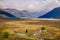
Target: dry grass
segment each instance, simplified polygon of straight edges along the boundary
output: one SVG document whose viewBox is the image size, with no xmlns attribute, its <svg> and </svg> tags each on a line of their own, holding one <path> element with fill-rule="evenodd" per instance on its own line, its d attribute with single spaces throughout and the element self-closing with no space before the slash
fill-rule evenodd
<svg viewBox="0 0 60 40">
<path fill-rule="evenodd" d="M 48 21 L 48 20 L 35 20 L 36 19 L 32 20 L 32 19 L 19 19 L 17 20 L 17 19 L 15 20 L 15 19 L 13 19 L 11 20 L 11 19 L 2 19 L 0 20 L 0 29 L 3 29 L 3 31 L 6 31 L 9 32 L 10 34 L 14 34 L 13 28 L 14 30 L 17 30 L 17 32 L 24 33 L 26 34 L 25 31 L 26 31 L 26 28 L 28 30 L 28 35 L 30 35 L 30 36 L 32 35 L 35 33 L 40 29 L 40 27 L 45 27 L 45 30 L 43 35 L 44 35 L 44 38 L 54 39 L 54 40 L 56 39 L 56 40 L 59 40 L 58 37 L 60 38 L 60 21 L 55 21 L 54 20 L 53 21 L 52 20 L 51 21 L 50 20 Z M 47 31 L 46 33 L 45 31 Z M 47 33 L 47 32 L 49 32 Z M 1 30 L 0 30 L 1 31 Z M 8 30 L 8 31 L 7 30 Z M 49 33 L 49 34 L 48 34 Z"/>
</svg>

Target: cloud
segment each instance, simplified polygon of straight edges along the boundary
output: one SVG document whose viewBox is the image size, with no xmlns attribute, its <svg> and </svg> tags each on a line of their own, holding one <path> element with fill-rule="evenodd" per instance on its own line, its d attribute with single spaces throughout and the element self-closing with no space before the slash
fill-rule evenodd
<svg viewBox="0 0 60 40">
<path fill-rule="evenodd" d="M 56 0 L 2 0 L 2 1 L 0 1 L 0 7 L 2 7 L 2 8 L 14 8 L 14 9 L 18 9 L 18 10 L 25 10 L 26 9 L 26 10 L 31 10 L 32 11 L 32 10 L 39 11 L 45 9 L 46 7 L 49 7 L 48 9 L 53 7 L 54 5 L 57 5 L 58 2 L 56 2 Z M 48 5 L 50 5 L 50 7 Z M 52 3 L 52 5 L 51 4 Z M 54 4 L 53 4 L 54 3 Z M 52 6 L 52 7 L 51 7 Z"/>
<path fill-rule="evenodd" d="M 11 8 L 21 10 L 36 11 L 40 11 L 40 13 L 35 13 L 34 15 L 37 17 L 45 14 L 50 11 L 56 7 L 60 7 L 60 1 L 56 0 L 0 0 L 0 8 Z M 18 16 L 18 15 L 17 14 L 17 16 Z M 33 15 L 32 14 L 32 16 L 33 16 Z"/>
</svg>

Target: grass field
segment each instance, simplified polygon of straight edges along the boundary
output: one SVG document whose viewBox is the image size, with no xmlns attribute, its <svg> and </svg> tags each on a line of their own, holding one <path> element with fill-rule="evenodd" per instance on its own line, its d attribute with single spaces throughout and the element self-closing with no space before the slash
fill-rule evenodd
<svg viewBox="0 0 60 40">
<path fill-rule="evenodd" d="M 0 37 L 1 37 L 3 33 L 4 32 L 9 32 L 10 36 L 8 39 L 5 40 L 27 40 L 24 38 L 27 38 L 32 37 L 33 39 L 33 34 L 37 33 L 38 31 L 39 33 L 39 29 L 42 27 L 46 28 L 45 29 L 43 33 L 43 39 L 46 40 L 60 40 L 60 20 L 45 20 L 31 19 L 0 19 L 0 32 L 1 34 L 2 33 L 1 35 L 0 33 Z M 25 34 L 29 35 L 27 36 L 29 37 L 23 37 L 15 34 L 14 30 L 15 30 L 20 33 Z M 39 38 L 35 40 L 40 40 L 41 36 L 40 35 L 40 33 L 37 38 Z M 28 33 L 26 33 L 26 28 L 28 31 Z"/>
</svg>

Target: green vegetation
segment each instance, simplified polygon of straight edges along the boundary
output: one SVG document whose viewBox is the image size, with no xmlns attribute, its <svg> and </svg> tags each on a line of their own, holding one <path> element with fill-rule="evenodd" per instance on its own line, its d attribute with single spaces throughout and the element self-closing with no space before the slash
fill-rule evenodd
<svg viewBox="0 0 60 40">
<path fill-rule="evenodd" d="M 41 30 L 45 30 L 45 28 L 43 27 L 41 27 Z"/>
<path fill-rule="evenodd" d="M 4 32 L 3 35 L 4 38 L 8 38 L 9 37 L 9 33 L 8 32 Z"/>
</svg>

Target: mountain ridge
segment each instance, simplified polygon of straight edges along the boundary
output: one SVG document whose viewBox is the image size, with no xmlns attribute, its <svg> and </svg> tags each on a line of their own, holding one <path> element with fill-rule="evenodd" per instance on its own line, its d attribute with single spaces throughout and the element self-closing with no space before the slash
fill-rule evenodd
<svg viewBox="0 0 60 40">
<path fill-rule="evenodd" d="M 42 16 L 37 17 L 40 18 L 60 18 L 60 7 L 56 7 L 58 8 L 55 8 L 49 12 Z"/>
</svg>

